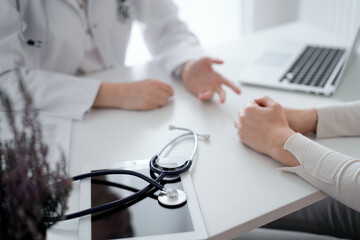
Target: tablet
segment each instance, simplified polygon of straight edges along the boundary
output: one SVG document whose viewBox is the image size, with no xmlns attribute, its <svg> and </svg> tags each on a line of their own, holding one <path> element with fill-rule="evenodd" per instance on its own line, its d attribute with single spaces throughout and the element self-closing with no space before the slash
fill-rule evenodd
<svg viewBox="0 0 360 240">
<path fill-rule="evenodd" d="M 158 203 L 157 196 L 159 192 L 155 190 L 146 197 L 131 205 L 126 207 L 118 208 L 113 209 L 81 218 L 79 224 L 79 239 L 130 239 L 134 240 L 157 239 L 161 240 L 170 239 L 178 240 L 187 239 L 207 239 L 207 234 L 206 229 L 196 196 L 192 183 L 190 173 L 186 172 L 177 179 L 169 181 L 165 184 L 165 188 L 174 188 L 183 190 L 187 195 L 187 203 L 178 208 L 167 208 L 162 206 Z M 80 181 L 80 209 L 85 209 L 126 197 L 143 188 L 149 184 L 141 179 L 133 176 L 125 175 L 108 175 Z M 138 160 L 134 161 L 121 162 L 105 168 L 100 166 L 95 167 L 87 166 L 81 171 L 84 173 L 98 170 L 109 169 L 124 169 L 136 171 L 148 176 L 150 176 L 149 165 L 149 160 Z"/>
</svg>

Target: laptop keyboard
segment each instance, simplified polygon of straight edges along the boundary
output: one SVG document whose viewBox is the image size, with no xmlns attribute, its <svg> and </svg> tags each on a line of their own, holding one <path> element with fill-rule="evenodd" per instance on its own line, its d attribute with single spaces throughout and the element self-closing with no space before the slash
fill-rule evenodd
<svg viewBox="0 0 360 240">
<path fill-rule="evenodd" d="M 306 48 L 295 62 L 280 80 L 281 82 L 286 81 L 293 84 L 297 84 L 318 87 L 323 88 L 343 55 L 345 51 L 344 49 L 330 48 L 316 47 L 308 46 Z M 332 83 L 335 84 L 336 77 Z"/>
</svg>

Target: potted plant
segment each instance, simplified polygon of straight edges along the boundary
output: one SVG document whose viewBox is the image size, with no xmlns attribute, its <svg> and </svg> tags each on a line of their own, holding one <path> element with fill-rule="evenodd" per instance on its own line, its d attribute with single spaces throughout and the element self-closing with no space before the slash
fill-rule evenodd
<svg viewBox="0 0 360 240">
<path fill-rule="evenodd" d="M 57 221 L 63 217 L 67 207 L 67 201 L 71 188 L 71 180 L 67 174 L 64 153 L 54 169 L 51 169 L 47 160 L 48 154 L 48 147 L 43 141 L 41 125 L 38 118 L 38 113 L 32 109 L 32 100 L 21 79 L 20 70 L 16 69 L 20 88 L 24 103 L 24 107 L 20 127 L 16 124 L 14 112 L 12 110 L 12 104 L 5 92 L 0 89 L 0 98 L 3 110 L 5 114 L 7 124 L 10 129 L 12 136 L 11 140 L 5 140 L 0 138 L 0 239 L 46 239 L 46 230 Z M 1 127 L 5 127 L 5 121 L 2 121 Z"/>
</svg>

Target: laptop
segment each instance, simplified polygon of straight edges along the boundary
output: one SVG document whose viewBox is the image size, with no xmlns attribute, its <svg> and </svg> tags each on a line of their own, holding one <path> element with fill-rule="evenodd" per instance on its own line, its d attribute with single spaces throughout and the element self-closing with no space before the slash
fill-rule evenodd
<svg viewBox="0 0 360 240">
<path fill-rule="evenodd" d="M 329 96 L 335 93 L 336 89 L 349 66 L 356 50 L 359 44 L 360 32 L 360 26 L 351 45 L 346 48 L 329 46 L 321 46 L 304 43 L 287 41 L 274 43 L 271 47 L 264 51 L 256 61 L 248 68 L 244 70 L 239 77 L 240 83 L 266 87 L 297 91 Z"/>
</svg>

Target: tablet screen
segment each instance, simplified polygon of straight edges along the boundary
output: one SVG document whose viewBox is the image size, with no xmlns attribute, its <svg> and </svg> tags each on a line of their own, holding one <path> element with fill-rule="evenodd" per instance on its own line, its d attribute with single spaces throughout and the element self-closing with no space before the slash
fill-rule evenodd
<svg viewBox="0 0 360 240">
<path fill-rule="evenodd" d="M 195 231 L 190 214 L 188 205 L 186 204 L 178 208 L 174 208 L 170 209 L 162 206 L 158 203 L 157 196 L 159 191 L 154 190 L 141 200 L 131 204 L 125 208 L 122 207 L 98 214 L 93 215 L 91 221 L 92 240 L 105 239 L 116 239 L 136 237 L 151 236 L 166 234 Z M 91 206 L 93 207 L 123 198 L 132 194 L 148 185 L 148 183 L 141 179 L 130 175 L 108 175 L 108 176 L 92 178 L 91 185 Z M 166 183 L 162 181 L 166 188 L 174 188 L 184 190 L 179 177 L 177 180 L 173 180 Z M 149 168 L 137 168 L 136 171 L 149 176 Z"/>
<path fill-rule="evenodd" d="M 159 204 L 157 197 L 159 191 L 154 190 L 136 201 L 126 205 L 114 208 L 88 216 L 81 217 L 79 223 L 79 239 L 119 239 L 146 240 L 150 239 L 165 240 L 169 239 L 176 240 L 188 239 L 191 240 L 207 238 L 207 233 L 189 171 L 182 173 L 180 178 L 166 181 L 160 183 L 167 188 L 173 188 L 183 190 L 187 196 L 187 202 L 178 208 L 166 208 Z M 148 186 L 148 183 L 140 178 L 129 175 L 109 175 L 88 179 L 80 180 L 80 210 L 86 209 L 104 204 L 124 198 Z M 82 172 L 86 173 L 99 170 L 110 169 L 124 169 L 134 171 L 145 175 L 150 176 L 149 165 L 149 159 L 115 163 L 111 166 L 104 168 L 100 166 L 84 166 Z M 168 164 L 172 164 L 172 159 L 170 159 Z"/>
</svg>

